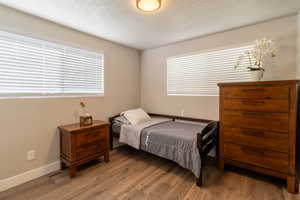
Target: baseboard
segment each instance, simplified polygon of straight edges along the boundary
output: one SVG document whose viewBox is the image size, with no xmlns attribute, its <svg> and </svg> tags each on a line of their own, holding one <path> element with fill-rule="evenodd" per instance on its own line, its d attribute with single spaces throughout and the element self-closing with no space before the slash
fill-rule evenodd
<svg viewBox="0 0 300 200">
<path fill-rule="evenodd" d="M 0 192 L 4 191 L 21 184 L 28 182 L 37 178 L 48 174 L 52 172 L 56 171 L 60 169 L 60 163 L 61 162 L 57 161 L 41 167 L 39 168 L 34 169 L 18 175 L 1 180 L 0 181 Z"/>
</svg>

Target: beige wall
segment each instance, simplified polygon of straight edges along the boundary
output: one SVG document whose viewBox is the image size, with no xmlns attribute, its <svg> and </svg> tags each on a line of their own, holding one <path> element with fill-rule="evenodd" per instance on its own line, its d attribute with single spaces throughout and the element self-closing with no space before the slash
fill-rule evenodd
<svg viewBox="0 0 300 200">
<path fill-rule="evenodd" d="M 297 28 L 297 16 L 291 16 L 255 25 L 202 37 L 157 48 L 144 51 L 141 57 L 141 104 L 147 111 L 168 114 L 180 114 L 181 109 L 185 109 L 185 116 L 213 119 L 218 119 L 218 97 L 192 97 L 166 96 L 166 58 L 172 56 L 209 49 L 220 48 L 233 45 L 237 45 L 241 43 L 251 42 L 264 37 L 272 39 L 276 42 L 279 54 L 271 63 L 267 63 L 268 67 L 265 76 L 265 80 L 282 79 L 294 79 L 296 76 L 296 50 Z"/>
<path fill-rule="evenodd" d="M 298 38 L 297 42 L 298 40 L 297 45 L 297 78 L 300 79 L 300 10 L 298 13 L 298 21 L 297 19 L 298 23 L 298 27 L 297 25 L 298 29 L 298 36 L 297 40 Z"/>
<path fill-rule="evenodd" d="M 76 113 L 79 108 L 79 102 L 83 100 L 87 102 L 89 112 L 97 119 L 104 119 L 126 109 L 138 107 L 140 103 L 140 52 L 134 49 L 129 48 L 75 31 L 53 23 L 4 7 L 0 6 L 0 30 L 9 31 L 51 41 L 97 51 L 104 51 L 105 57 L 105 97 L 100 97 L 78 98 L 18 99 L 0 100 L 0 122 L 1 127 L 0 140 L 0 180 L 59 160 L 59 140 L 56 127 L 63 124 L 77 122 L 78 120 Z M 32 161 L 26 161 L 26 153 L 30 150 L 36 150 L 36 160 Z"/>
<path fill-rule="evenodd" d="M 61 124 L 72 123 L 78 120 L 77 112 L 79 108 L 78 103 L 83 100 L 87 102 L 89 112 L 97 119 L 104 119 L 123 110 L 136 107 L 142 105 L 147 111 L 170 114 L 180 114 L 181 109 L 185 109 L 185 115 L 213 119 L 218 119 L 218 97 L 171 97 L 166 95 L 166 57 L 202 50 L 217 48 L 253 41 L 264 36 L 275 40 L 280 50 L 280 54 L 267 72 L 265 79 L 294 79 L 296 72 L 296 49 L 297 27 L 297 17 L 293 16 L 239 29 L 216 34 L 145 51 L 140 55 L 139 51 L 88 35 L 8 8 L 0 6 L 0 30 L 9 31 L 64 44 L 68 44 L 86 49 L 105 52 L 105 97 L 75 98 L 19 99 L 0 100 L 0 120 L 1 124 L 0 145 L 0 160 L 5 161 L 0 163 L 0 180 L 59 160 L 59 141 L 56 127 Z M 30 150 L 36 150 L 36 161 L 26 161 L 26 153 Z"/>
</svg>

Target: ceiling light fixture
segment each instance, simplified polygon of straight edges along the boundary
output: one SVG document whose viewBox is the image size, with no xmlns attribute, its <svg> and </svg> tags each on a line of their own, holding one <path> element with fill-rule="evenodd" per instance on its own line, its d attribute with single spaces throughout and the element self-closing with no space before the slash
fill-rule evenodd
<svg viewBox="0 0 300 200">
<path fill-rule="evenodd" d="M 161 0 L 139 0 L 135 1 L 137 2 L 137 8 L 145 12 L 152 12 L 158 10 L 161 6 Z"/>
</svg>

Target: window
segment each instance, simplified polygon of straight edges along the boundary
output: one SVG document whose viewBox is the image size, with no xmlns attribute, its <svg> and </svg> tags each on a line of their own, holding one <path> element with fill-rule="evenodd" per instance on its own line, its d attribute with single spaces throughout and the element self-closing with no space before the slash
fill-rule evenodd
<svg viewBox="0 0 300 200">
<path fill-rule="evenodd" d="M 217 84 L 221 82 L 246 81 L 251 80 L 251 73 L 247 70 L 247 66 L 249 66 L 249 60 L 245 59 L 244 58 L 239 68 L 234 69 L 239 56 L 241 56 L 245 51 L 253 48 L 253 45 L 247 45 L 239 47 L 213 51 L 178 57 L 172 57 L 167 59 L 167 95 L 198 96 L 211 96 L 218 95 L 218 88 Z"/>
<path fill-rule="evenodd" d="M 104 58 L 103 54 L 84 50 L 54 43 L 40 40 L 0 31 L 0 96 L 42 96 L 44 95 L 49 96 L 88 95 L 104 95 Z"/>
</svg>

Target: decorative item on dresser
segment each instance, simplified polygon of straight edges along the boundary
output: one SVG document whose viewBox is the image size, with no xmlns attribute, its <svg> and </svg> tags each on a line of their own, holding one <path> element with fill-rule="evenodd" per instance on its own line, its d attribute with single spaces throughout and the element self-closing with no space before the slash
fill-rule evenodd
<svg viewBox="0 0 300 200">
<path fill-rule="evenodd" d="M 245 51 L 239 58 L 235 67 L 235 69 L 239 67 L 239 66 L 243 66 L 244 67 L 243 59 L 246 58 L 249 62 L 249 66 L 247 66 L 247 69 L 251 72 L 251 76 L 253 81 L 260 81 L 263 77 L 263 76 L 265 69 L 264 62 L 266 57 L 270 55 L 271 58 L 276 56 L 276 50 L 274 42 L 265 38 L 263 38 L 263 39 L 255 41 L 255 43 L 253 48 L 254 49 Z"/>
<path fill-rule="evenodd" d="M 91 115 L 87 112 L 86 108 L 86 104 L 84 102 L 80 102 L 81 109 L 80 120 L 80 126 L 92 125 L 93 123 L 93 119 Z"/>
<path fill-rule="evenodd" d="M 75 177 L 76 173 L 77 166 L 92 160 L 99 158 L 100 156 L 104 156 L 105 163 L 109 161 L 109 123 L 101 121 L 93 121 L 93 125 L 86 126 L 82 126 L 78 123 L 58 127 L 60 131 L 60 152 L 61 166 L 63 170 L 67 166 L 69 167 L 70 177 Z"/>
<path fill-rule="evenodd" d="M 230 164 L 262 173 L 282 178 L 287 179 L 287 188 L 289 192 L 293 193 L 297 192 L 298 186 L 298 182 L 296 176 L 296 138 L 297 132 L 296 128 L 297 112 L 298 80 L 288 80 L 286 81 L 241 82 L 239 83 L 222 83 L 218 84 L 220 88 L 220 118 L 219 151 L 220 151 L 219 164 L 220 169 L 224 170 L 224 163 Z"/>
</svg>

